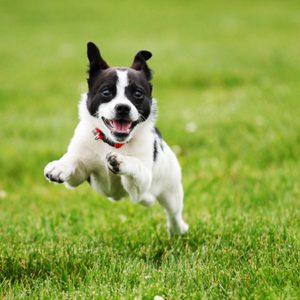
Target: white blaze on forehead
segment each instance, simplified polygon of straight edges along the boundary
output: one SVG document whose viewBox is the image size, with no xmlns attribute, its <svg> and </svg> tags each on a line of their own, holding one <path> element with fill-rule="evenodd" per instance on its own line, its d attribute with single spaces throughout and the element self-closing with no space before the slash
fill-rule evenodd
<svg viewBox="0 0 300 300">
<path fill-rule="evenodd" d="M 120 96 L 125 94 L 125 87 L 128 86 L 128 71 L 126 70 L 116 70 L 118 79 L 116 87 L 117 89 L 117 96 Z"/>
</svg>

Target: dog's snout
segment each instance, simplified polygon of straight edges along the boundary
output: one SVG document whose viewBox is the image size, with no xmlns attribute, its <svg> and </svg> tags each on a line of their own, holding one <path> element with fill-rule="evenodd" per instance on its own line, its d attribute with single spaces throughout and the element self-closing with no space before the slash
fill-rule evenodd
<svg viewBox="0 0 300 300">
<path fill-rule="evenodd" d="M 123 104 L 117 104 L 115 107 L 115 109 L 117 113 L 118 114 L 122 115 L 126 115 L 129 114 L 130 110 L 131 109 L 129 105 Z"/>
</svg>

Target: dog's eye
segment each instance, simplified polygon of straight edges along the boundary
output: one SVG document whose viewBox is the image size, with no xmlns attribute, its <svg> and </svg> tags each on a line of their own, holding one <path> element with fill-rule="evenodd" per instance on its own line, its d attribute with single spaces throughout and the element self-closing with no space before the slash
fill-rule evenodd
<svg viewBox="0 0 300 300">
<path fill-rule="evenodd" d="M 143 99 L 144 98 L 144 94 L 141 90 L 137 90 L 133 92 L 133 96 L 137 99 Z"/>
<path fill-rule="evenodd" d="M 108 89 L 104 89 L 100 91 L 100 95 L 107 98 L 107 97 L 111 97 L 112 96 L 112 92 Z"/>
</svg>

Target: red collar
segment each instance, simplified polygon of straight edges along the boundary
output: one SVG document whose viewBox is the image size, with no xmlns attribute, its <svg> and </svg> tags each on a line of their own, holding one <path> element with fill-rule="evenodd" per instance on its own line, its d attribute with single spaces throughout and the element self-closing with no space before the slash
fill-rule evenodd
<svg viewBox="0 0 300 300">
<path fill-rule="evenodd" d="M 117 149 L 122 147 L 123 146 L 125 145 L 121 143 L 115 143 L 108 138 L 99 128 L 95 128 L 93 131 L 93 133 L 95 136 L 95 140 L 101 140 L 111 146 L 117 148 Z"/>
</svg>

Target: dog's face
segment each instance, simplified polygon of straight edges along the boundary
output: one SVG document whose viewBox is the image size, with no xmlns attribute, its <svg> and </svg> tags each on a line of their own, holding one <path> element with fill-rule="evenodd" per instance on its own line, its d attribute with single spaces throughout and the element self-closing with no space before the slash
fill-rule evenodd
<svg viewBox="0 0 300 300">
<path fill-rule="evenodd" d="M 101 128 L 111 140 L 118 142 L 126 142 L 131 138 L 136 127 L 141 126 L 149 117 L 151 113 L 152 100 L 151 91 L 152 93 L 151 76 L 151 71 L 148 67 L 146 61 L 152 56 L 150 52 L 146 51 L 141 51 L 137 53 L 130 68 L 125 68 L 109 67 L 102 57 L 99 50 L 96 45 L 90 42 L 87 46 L 87 50 L 89 61 L 89 76 L 88 81 L 89 89 L 87 105 L 90 114 L 98 120 Z"/>
</svg>

